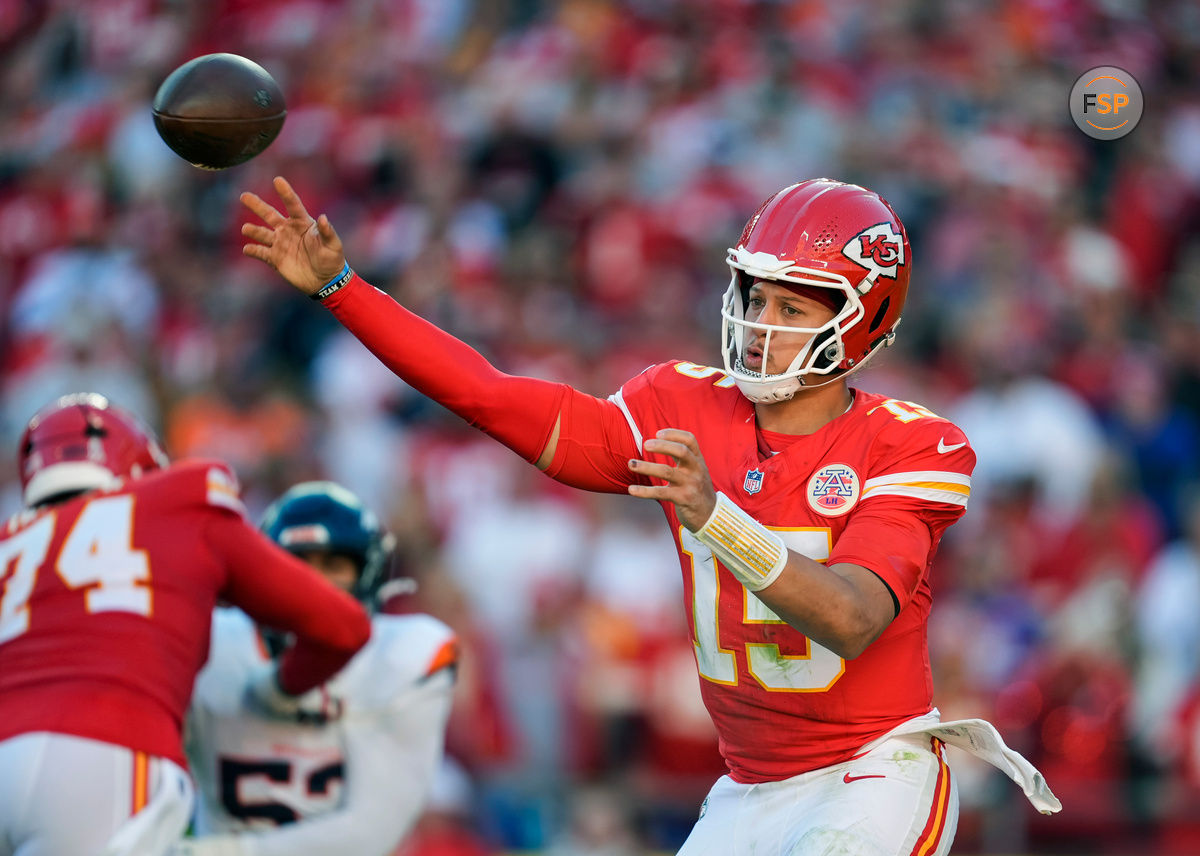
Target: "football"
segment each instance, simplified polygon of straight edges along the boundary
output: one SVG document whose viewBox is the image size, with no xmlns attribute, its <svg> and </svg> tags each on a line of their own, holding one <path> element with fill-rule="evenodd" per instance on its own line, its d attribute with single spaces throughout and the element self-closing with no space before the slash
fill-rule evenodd
<svg viewBox="0 0 1200 856">
<path fill-rule="evenodd" d="M 175 69 L 159 86 L 153 102 L 153 119 L 160 137 L 176 154 L 197 167 L 215 170 L 224 169 L 247 161 L 266 149 L 279 133 L 286 117 L 285 101 L 280 87 L 268 72 L 255 62 L 235 54 L 215 53 L 194 58 Z"/>
</svg>

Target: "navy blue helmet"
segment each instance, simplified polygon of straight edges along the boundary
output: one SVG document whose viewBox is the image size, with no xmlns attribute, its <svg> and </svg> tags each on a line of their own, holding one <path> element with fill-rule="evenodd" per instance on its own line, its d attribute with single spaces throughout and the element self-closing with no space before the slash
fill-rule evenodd
<svg viewBox="0 0 1200 856">
<path fill-rule="evenodd" d="M 395 540 L 383 527 L 376 516 L 348 489 L 329 481 L 313 481 L 296 484 L 279 497 L 265 512 L 261 527 L 265 534 L 286 550 L 295 553 L 322 550 L 351 557 L 358 565 L 358 577 L 352 594 L 369 607 L 374 607 L 379 590 L 386 580 Z"/>
</svg>

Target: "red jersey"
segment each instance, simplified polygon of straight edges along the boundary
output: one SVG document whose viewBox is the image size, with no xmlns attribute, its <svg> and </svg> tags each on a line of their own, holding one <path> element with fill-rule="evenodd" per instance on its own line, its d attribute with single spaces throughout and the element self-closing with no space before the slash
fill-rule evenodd
<svg viewBox="0 0 1200 856">
<path fill-rule="evenodd" d="M 758 521 L 781 536 L 790 549 L 821 562 L 858 564 L 876 573 L 891 590 L 900 609 L 895 620 L 858 658 L 847 662 L 781 621 L 679 523 L 673 503 L 663 503 L 680 554 L 691 630 L 704 700 L 718 730 L 721 750 L 733 778 L 741 783 L 778 780 L 847 760 L 866 743 L 905 720 L 930 711 L 932 688 L 926 633 L 930 604 L 929 569 L 942 532 L 965 511 L 975 457 L 960 429 L 918 405 L 856 390 L 851 409 L 813 434 L 759 436 L 753 406 L 722 371 L 689 363 L 677 362 L 652 367 L 630 381 L 611 399 L 624 413 L 637 446 L 663 428 L 685 429 L 695 435 L 715 486 Z"/>
<path fill-rule="evenodd" d="M 894 621 L 860 656 L 848 663 L 778 619 L 680 525 L 672 503 L 663 503 L 678 548 L 684 576 L 688 615 L 704 699 L 718 731 L 722 753 L 734 779 L 743 782 L 779 780 L 848 759 L 865 743 L 931 707 L 932 687 L 925 632 L 930 604 L 929 567 L 943 531 L 965 511 L 975 457 L 960 429 L 920 406 L 858 391 L 850 410 L 812 435 L 763 437 L 779 453 L 761 452 L 753 405 L 721 370 L 679 361 L 649 368 L 606 402 L 556 383 L 502 374 L 476 352 L 357 278 L 324 301 L 341 322 L 401 378 L 531 461 L 538 461 L 552 435 L 558 438 L 546 475 L 578 488 L 619 493 L 636 479 L 626 463 L 641 452 L 642 440 L 667 427 L 694 433 L 714 484 L 760 523 L 778 532 L 791 549 L 822 562 L 858 564 L 876 573 L 892 591 L 900 611 Z"/>
<path fill-rule="evenodd" d="M 65 733 L 116 744 L 185 764 L 180 731 L 195 677 L 207 658 L 213 606 L 219 598 L 235 604 L 264 624 L 297 634 L 298 640 L 280 665 L 280 680 L 287 690 L 300 693 L 335 673 L 369 637 L 369 623 L 361 605 L 302 562 L 278 548 L 245 520 L 234 475 L 220 462 L 190 462 L 152 473 L 111 490 L 93 491 L 65 502 L 20 512 L 0 532 L 0 740 L 31 731 Z"/>
</svg>

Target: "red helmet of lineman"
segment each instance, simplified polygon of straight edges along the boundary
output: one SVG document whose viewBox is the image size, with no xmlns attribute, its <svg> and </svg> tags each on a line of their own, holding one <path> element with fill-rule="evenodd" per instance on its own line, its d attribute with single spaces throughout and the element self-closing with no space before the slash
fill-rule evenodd
<svg viewBox="0 0 1200 856">
<path fill-rule="evenodd" d="M 104 396 L 94 393 L 74 393 L 62 397 L 41 410 L 30 420 L 20 440 L 19 467 L 25 506 L 32 507 L 62 495 L 114 485 L 124 478 L 135 478 L 166 465 L 168 461 L 153 434 L 134 416 L 110 404 Z"/>
<path fill-rule="evenodd" d="M 746 225 L 736 246 L 728 251 L 727 261 L 734 274 L 724 299 L 722 340 L 725 368 L 744 395 L 756 403 L 791 399 L 799 388 L 826 385 L 862 367 L 878 350 L 891 344 L 906 298 L 910 273 L 910 249 L 905 229 L 891 206 L 877 194 L 860 186 L 822 178 L 806 181 L 780 190 L 764 202 Z M 834 318 L 819 328 L 797 328 L 746 321 L 747 294 L 756 279 L 772 281 L 817 298 L 835 309 Z M 773 334 L 808 333 L 812 336 L 783 373 L 766 375 L 743 366 L 744 348 L 761 337 L 765 367 Z"/>
</svg>

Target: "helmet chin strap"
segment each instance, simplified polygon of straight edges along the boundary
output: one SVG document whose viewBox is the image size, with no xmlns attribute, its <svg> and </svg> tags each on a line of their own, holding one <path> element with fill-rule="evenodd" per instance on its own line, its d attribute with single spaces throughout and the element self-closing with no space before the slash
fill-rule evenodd
<svg viewBox="0 0 1200 856">
<path fill-rule="evenodd" d="M 773 403 L 790 400 L 801 387 L 799 377 L 773 378 L 769 376 L 762 376 L 761 380 L 752 379 L 745 376 L 752 373 L 742 367 L 740 357 L 738 363 L 739 373 L 734 375 L 735 382 L 739 390 L 746 398 L 755 403 Z"/>
<path fill-rule="evenodd" d="M 800 389 L 817 389 L 847 378 L 864 367 L 876 353 L 891 344 L 894 334 L 881 338 L 860 362 L 848 369 L 827 377 L 819 383 L 802 383 L 800 377 L 775 378 L 769 375 L 762 375 L 762 380 L 752 379 L 744 375 L 752 373 L 743 366 L 739 356 L 736 365 L 740 373 L 733 376 L 737 387 L 746 398 L 755 403 L 774 403 L 792 399 Z"/>
<path fill-rule="evenodd" d="M 817 389 L 847 378 L 855 369 L 851 369 L 827 378 L 819 383 L 804 384 L 799 377 L 793 377 L 774 379 L 767 375 L 761 380 L 754 380 L 741 376 L 733 376 L 739 390 L 746 398 L 755 403 L 763 403 L 767 404 L 790 400 L 802 389 L 806 390 Z"/>
</svg>

